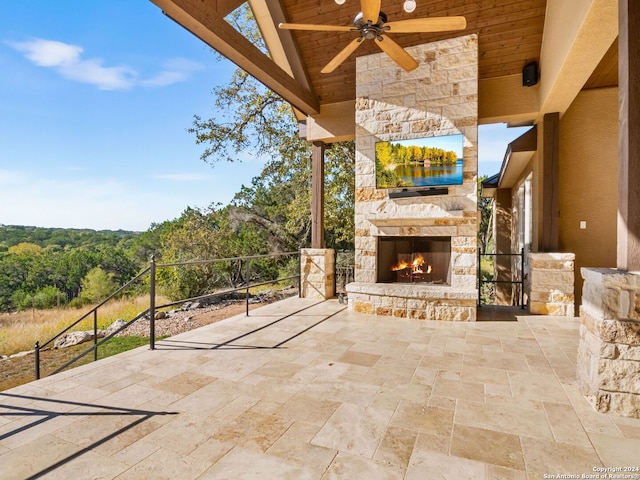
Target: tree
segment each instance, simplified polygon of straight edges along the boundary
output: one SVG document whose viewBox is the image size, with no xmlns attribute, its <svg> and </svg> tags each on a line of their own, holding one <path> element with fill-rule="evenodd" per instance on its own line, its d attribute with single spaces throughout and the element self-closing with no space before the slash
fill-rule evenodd
<svg viewBox="0 0 640 480">
<path fill-rule="evenodd" d="M 8 251 L 11 253 L 18 255 L 37 255 L 43 252 L 43 248 L 36 244 L 27 242 L 22 242 L 9 248 Z"/>
<path fill-rule="evenodd" d="M 489 177 L 485 175 L 478 178 L 478 207 L 480 214 L 480 221 L 478 233 L 478 240 L 480 251 L 483 253 L 488 251 L 493 238 L 493 206 L 492 199 L 482 197 L 481 192 L 481 183 Z"/>
<path fill-rule="evenodd" d="M 204 120 L 197 115 L 189 131 L 195 135 L 197 144 L 207 144 L 201 159 L 213 165 L 221 161 L 235 161 L 243 154 L 249 153 L 266 161 L 261 175 L 255 178 L 236 195 L 228 212 L 230 229 L 240 221 L 252 225 L 260 230 L 271 251 L 280 251 L 296 249 L 309 244 L 310 237 L 311 145 L 299 136 L 297 121 L 291 106 L 242 70 L 237 69 L 228 83 L 214 89 L 216 111 L 221 112 L 220 117 Z M 325 231 L 328 247 L 353 248 L 353 195 L 355 151 L 353 141 L 342 144 L 335 144 L 326 150 L 325 209 L 326 218 Z M 231 17 L 231 22 L 258 46 L 264 48 L 250 10 L 246 7 L 236 10 Z"/>
<path fill-rule="evenodd" d="M 115 282 L 113 274 L 107 272 L 98 266 L 90 270 L 83 279 L 81 283 L 82 287 L 80 297 L 83 302 L 90 303 L 95 303 L 104 299 L 117 290 L 118 286 L 117 282 Z"/>
</svg>

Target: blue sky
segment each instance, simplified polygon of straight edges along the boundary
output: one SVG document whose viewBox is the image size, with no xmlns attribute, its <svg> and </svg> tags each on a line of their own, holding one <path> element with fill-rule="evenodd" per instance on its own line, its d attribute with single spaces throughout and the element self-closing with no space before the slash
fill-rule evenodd
<svg viewBox="0 0 640 480">
<path fill-rule="evenodd" d="M 240 188 L 261 172 L 263 161 L 246 155 L 241 163 L 221 163 L 212 167 L 199 159 L 204 147 L 196 145 L 193 135 L 187 132 L 196 114 L 206 118 L 220 116 L 214 109 L 211 88 L 228 80 L 235 66 L 226 60 L 220 61 L 206 45 L 162 14 L 159 8 L 147 0 L 23 0 L 0 2 L 0 189 L 0 224 L 105 229 L 147 230 L 152 223 L 177 218 L 186 207 L 204 207 L 214 202 L 227 203 Z M 522 130 L 505 130 L 504 126 L 481 127 L 479 147 L 480 173 L 497 174 L 507 143 L 520 134 Z"/>
</svg>

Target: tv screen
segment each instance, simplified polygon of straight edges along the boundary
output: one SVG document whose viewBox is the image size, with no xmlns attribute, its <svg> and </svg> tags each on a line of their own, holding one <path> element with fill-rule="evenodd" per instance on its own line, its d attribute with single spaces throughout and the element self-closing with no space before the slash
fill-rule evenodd
<svg viewBox="0 0 640 480">
<path fill-rule="evenodd" d="M 381 189 L 399 189 L 459 185 L 463 183 L 463 134 L 393 141 L 380 141 L 375 143 L 376 188 Z"/>
</svg>

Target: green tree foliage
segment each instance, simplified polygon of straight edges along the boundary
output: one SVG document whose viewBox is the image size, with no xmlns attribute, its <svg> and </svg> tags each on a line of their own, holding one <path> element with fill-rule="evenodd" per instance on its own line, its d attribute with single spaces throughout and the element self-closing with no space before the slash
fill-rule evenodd
<svg viewBox="0 0 640 480">
<path fill-rule="evenodd" d="M 58 249 L 47 248 L 38 250 L 34 249 L 11 249 L 6 252 L 0 252 L 0 311 L 9 311 L 27 305 L 28 308 L 34 307 L 33 299 L 43 294 L 47 299 L 54 289 L 62 294 L 60 300 L 55 296 L 55 305 L 66 303 L 80 294 L 82 280 L 92 268 L 101 265 L 104 270 L 113 275 L 114 280 L 120 284 L 125 283 L 139 270 L 140 265 L 130 258 L 124 249 L 107 245 Z"/>
<path fill-rule="evenodd" d="M 66 301 L 66 295 L 56 287 L 50 285 L 39 289 L 34 293 L 30 293 L 23 290 L 18 290 L 14 292 L 11 298 L 13 303 L 18 310 L 25 310 L 30 308 L 41 309 L 45 309 L 62 306 Z"/>
<path fill-rule="evenodd" d="M 112 246 L 121 246 L 125 245 L 137 236 L 136 232 L 120 230 L 114 231 L 109 230 L 73 229 L 24 226 L 0 225 L 0 246 L 11 247 L 23 243 L 29 243 L 37 245 L 43 248 L 56 247 L 64 249 L 85 246 L 92 246 L 108 244 Z"/>
<path fill-rule="evenodd" d="M 265 165 L 261 175 L 255 178 L 236 195 L 228 212 L 230 227 L 239 221 L 251 224 L 261 230 L 270 251 L 292 250 L 308 244 L 310 234 L 311 144 L 299 136 L 298 124 L 291 106 L 239 68 L 227 84 L 214 89 L 216 111 L 224 112 L 221 116 L 205 120 L 196 116 L 190 132 L 195 135 L 197 143 L 207 145 L 201 157 L 205 161 L 214 165 L 218 162 L 239 160 L 241 154 L 254 156 L 254 161 L 264 160 Z M 332 145 L 325 153 L 325 236 L 330 247 L 353 248 L 354 159 L 355 155 L 353 142 Z M 248 10 L 238 9 L 231 20 L 237 28 L 261 45 L 257 29 Z"/>
<path fill-rule="evenodd" d="M 488 178 L 486 174 L 478 178 L 478 209 L 480 213 L 480 221 L 478 233 L 478 244 L 481 252 L 489 252 L 492 244 L 493 236 L 493 203 L 491 198 L 484 198 L 481 194 L 481 183 Z"/>
<path fill-rule="evenodd" d="M 104 299 L 114 292 L 118 288 L 118 284 L 115 280 L 115 275 L 112 273 L 108 273 L 99 266 L 96 266 L 89 271 L 82 280 L 81 285 L 81 290 L 80 299 L 82 303 L 96 303 Z"/>
<path fill-rule="evenodd" d="M 43 248 L 39 245 L 27 242 L 22 242 L 8 248 L 9 253 L 12 253 L 18 255 L 38 255 L 43 252 Z"/>
</svg>

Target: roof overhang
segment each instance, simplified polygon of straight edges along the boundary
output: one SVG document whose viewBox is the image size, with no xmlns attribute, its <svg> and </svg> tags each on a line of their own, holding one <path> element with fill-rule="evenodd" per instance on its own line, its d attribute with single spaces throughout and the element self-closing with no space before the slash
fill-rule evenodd
<svg viewBox="0 0 640 480">
<path fill-rule="evenodd" d="M 509 144 L 506 151 L 500 171 L 497 184 L 497 188 L 512 188 L 521 176 L 526 167 L 537 149 L 537 127 L 534 126 Z"/>
</svg>

